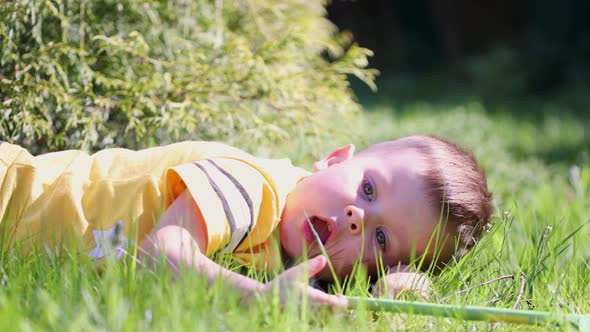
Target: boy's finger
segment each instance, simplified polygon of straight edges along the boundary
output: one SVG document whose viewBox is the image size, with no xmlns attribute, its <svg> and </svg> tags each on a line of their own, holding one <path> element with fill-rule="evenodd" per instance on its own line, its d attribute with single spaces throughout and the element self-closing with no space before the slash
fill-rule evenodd
<svg viewBox="0 0 590 332">
<path fill-rule="evenodd" d="M 294 280 L 307 273 L 307 278 L 312 277 L 322 270 L 326 265 L 327 262 L 325 257 L 322 254 L 289 269 L 283 273 L 284 277 L 290 280 Z"/>
<path fill-rule="evenodd" d="M 327 262 L 326 258 L 323 255 L 319 255 L 315 257 L 307 261 L 307 262 L 309 277 L 313 277 L 314 276 L 318 273 L 326 266 Z"/>
<path fill-rule="evenodd" d="M 335 308 L 346 308 L 348 305 L 348 301 L 345 296 L 337 295 L 332 295 L 324 292 L 320 290 L 309 287 L 307 290 L 307 294 L 309 298 L 313 303 L 320 304 L 325 304 Z"/>
</svg>

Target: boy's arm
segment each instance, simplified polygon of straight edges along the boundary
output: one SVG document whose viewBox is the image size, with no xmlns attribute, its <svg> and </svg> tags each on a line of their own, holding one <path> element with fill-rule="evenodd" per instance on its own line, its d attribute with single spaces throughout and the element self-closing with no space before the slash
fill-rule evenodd
<svg viewBox="0 0 590 332">
<path fill-rule="evenodd" d="M 383 297 L 393 299 L 397 298 L 403 294 L 411 294 L 417 298 L 427 300 L 431 291 L 429 278 L 424 273 L 418 272 L 406 265 L 399 265 L 397 266 L 393 266 L 388 274 L 379 279 L 373 286 L 372 295 L 378 297 Z"/>
<path fill-rule="evenodd" d="M 257 293 L 266 293 L 271 294 L 278 285 L 282 301 L 286 301 L 287 290 L 297 290 L 300 295 L 306 294 L 311 301 L 340 307 L 347 306 L 344 298 L 322 292 L 307 286 L 306 280 L 320 271 L 325 266 L 326 260 L 322 255 L 287 270 L 269 283 L 265 284 L 226 269 L 210 259 L 204 254 L 207 244 L 207 235 L 204 221 L 195 202 L 188 195 L 186 191 L 174 201 L 164 213 L 156 226 L 142 246 L 142 259 L 146 256 L 157 259 L 160 255 L 164 256 L 172 269 L 177 270 L 180 265 L 185 265 L 206 276 L 210 284 L 219 278 L 224 278 L 229 284 L 233 285 L 242 293 L 245 298 L 251 298 Z"/>
</svg>

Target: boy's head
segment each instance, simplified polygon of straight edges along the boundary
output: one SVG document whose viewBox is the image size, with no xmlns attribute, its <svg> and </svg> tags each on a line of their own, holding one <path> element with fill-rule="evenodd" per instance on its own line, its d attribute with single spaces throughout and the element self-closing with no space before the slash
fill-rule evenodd
<svg viewBox="0 0 590 332">
<path fill-rule="evenodd" d="M 339 276 L 350 274 L 355 263 L 360 257 L 370 274 L 375 274 L 381 261 L 384 267 L 399 264 L 408 264 L 412 258 L 424 255 L 427 263 L 447 262 L 454 254 L 463 255 L 480 237 L 484 225 L 488 223 L 491 212 L 491 194 L 488 190 L 485 176 L 471 155 L 457 146 L 444 140 L 428 136 L 412 136 L 373 145 L 354 156 L 354 146 L 348 145 L 338 149 L 314 164 L 314 173 L 301 181 L 288 196 L 280 223 L 281 243 L 288 255 L 297 259 L 306 253 L 311 257 L 321 252 L 311 230 L 310 222 L 321 239 Z M 330 280 L 332 274 L 327 269 L 317 274 L 320 278 Z"/>
</svg>

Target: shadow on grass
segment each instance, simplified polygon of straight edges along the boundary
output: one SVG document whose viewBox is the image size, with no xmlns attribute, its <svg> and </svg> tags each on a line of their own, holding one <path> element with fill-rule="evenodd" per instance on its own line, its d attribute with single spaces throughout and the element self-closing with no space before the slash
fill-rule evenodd
<svg viewBox="0 0 590 332">
<path fill-rule="evenodd" d="M 539 149 L 533 152 L 534 156 L 548 164 L 586 165 L 590 163 L 590 148 L 588 142 L 563 142 L 560 144 L 543 149 Z M 515 147 L 512 152 L 519 155 L 531 154 L 531 151 L 524 151 Z"/>
<path fill-rule="evenodd" d="M 590 96 L 587 92 L 590 87 L 570 85 L 543 95 L 517 93 L 504 89 L 494 91 L 466 83 L 449 80 L 435 74 L 430 77 L 406 75 L 401 74 L 395 77 L 381 77 L 377 78 L 378 91 L 374 94 L 360 82 L 352 80 L 352 87 L 366 111 L 389 109 L 397 115 L 403 115 L 419 112 L 423 105 L 430 110 L 443 113 L 455 110 L 459 107 L 475 103 L 482 105 L 481 110 L 493 120 L 503 117 L 511 119 L 515 122 L 536 128 L 535 134 L 540 143 L 533 149 L 517 145 L 511 146 L 511 152 L 519 156 L 533 156 L 549 164 L 590 163 Z M 556 119 L 560 121 L 567 119 L 568 123 L 575 123 L 579 132 L 573 137 L 566 126 L 563 133 L 555 134 L 544 143 L 545 135 L 543 131 L 547 124 L 548 119 Z"/>
</svg>

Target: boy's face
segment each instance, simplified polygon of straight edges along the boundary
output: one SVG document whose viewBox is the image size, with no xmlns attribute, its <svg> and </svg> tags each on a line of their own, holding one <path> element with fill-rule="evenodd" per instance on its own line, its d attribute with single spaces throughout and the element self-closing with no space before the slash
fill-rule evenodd
<svg viewBox="0 0 590 332">
<path fill-rule="evenodd" d="M 370 273 L 374 274 L 381 258 L 384 267 L 409 262 L 413 253 L 417 256 L 425 253 L 429 241 L 439 221 L 439 212 L 428 199 L 425 185 L 422 175 L 427 172 L 427 163 L 419 151 L 409 148 L 401 148 L 387 153 L 376 151 L 353 157 L 354 146 L 348 145 L 333 152 L 325 158 L 314 164 L 314 173 L 300 182 L 288 196 L 280 224 L 281 243 L 287 254 L 294 258 L 302 257 L 306 251 L 309 258 L 321 253 L 320 249 L 308 223 L 308 218 L 321 239 L 339 278 L 349 274 L 360 257 Z M 317 275 L 323 280 L 332 280 L 330 269 L 326 268 Z M 448 252 L 453 249 L 446 240 L 442 250 Z M 434 245 L 434 239 L 430 251 Z"/>
</svg>

